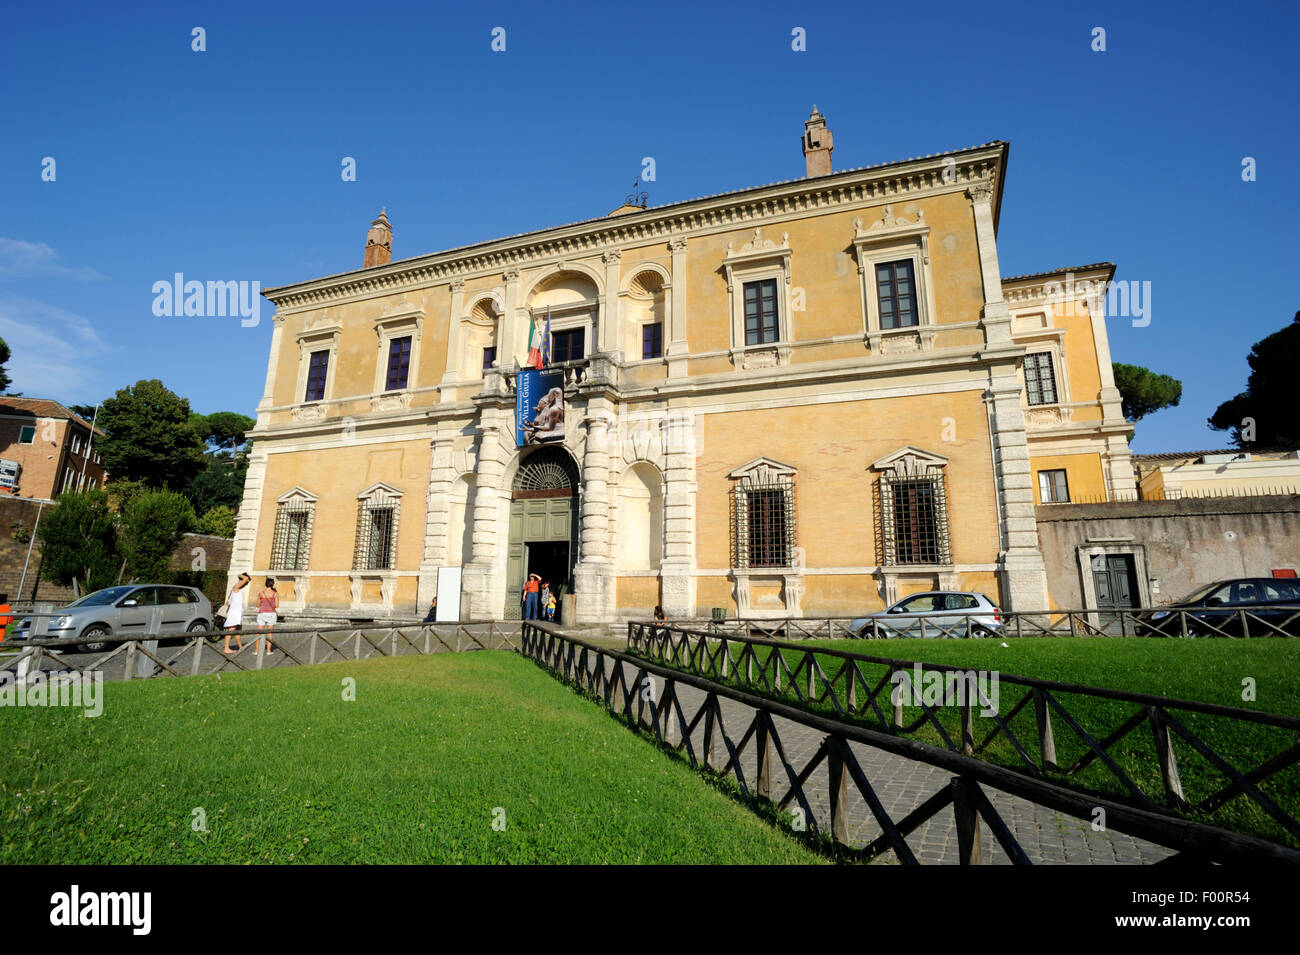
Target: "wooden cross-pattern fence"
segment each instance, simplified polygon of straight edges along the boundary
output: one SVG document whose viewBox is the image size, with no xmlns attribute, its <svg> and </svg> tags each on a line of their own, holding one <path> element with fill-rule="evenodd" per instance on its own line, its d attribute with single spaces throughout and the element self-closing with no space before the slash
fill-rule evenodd
<svg viewBox="0 0 1300 955">
<path fill-rule="evenodd" d="M 1300 718 L 1247 709 L 997 673 L 998 684 L 1012 686 L 1020 696 L 1003 715 L 985 696 L 978 680 L 969 679 L 970 668 L 901 660 L 751 637 L 719 636 L 709 632 L 635 621 L 628 624 L 628 649 L 637 655 L 690 674 L 845 719 L 862 720 L 893 736 L 913 736 L 923 729 L 932 730 L 946 750 L 981 756 L 1001 736 L 1015 754 L 1015 770 L 1036 779 L 1077 780 L 1089 766 L 1103 766 L 1122 791 L 1120 798 L 1143 809 L 1195 817 L 1213 813 L 1235 799 L 1247 799 L 1289 837 L 1300 844 L 1300 821 L 1260 788 L 1263 783 L 1300 762 Z M 1274 728 L 1285 741 L 1280 749 L 1243 772 L 1189 727 L 1187 714 L 1199 714 L 1232 727 L 1261 726 Z M 1152 792 L 1112 754 L 1120 743 L 1145 727 L 1149 728 L 1162 791 Z M 1063 699 L 1065 694 L 1133 705 L 1132 713 L 1105 732 L 1089 732 Z M 1191 800 L 1185 790 L 1173 739 L 1179 739 L 1204 760 L 1214 788 Z M 943 675 L 942 698 L 931 704 L 921 692 L 907 693 L 917 673 Z M 1062 725 L 1082 754 L 1067 766 L 1058 765 L 1058 734 Z M 1032 734 L 1022 740 L 1010 725 L 1018 714 L 1033 711 Z M 982 709 L 992 710 L 993 727 L 977 742 L 974 715 Z M 905 719 L 904 701 L 922 712 L 910 721 Z M 941 716 L 956 709 L 958 726 L 946 725 Z M 882 676 L 872 679 L 868 671 L 884 667 Z"/>
</svg>

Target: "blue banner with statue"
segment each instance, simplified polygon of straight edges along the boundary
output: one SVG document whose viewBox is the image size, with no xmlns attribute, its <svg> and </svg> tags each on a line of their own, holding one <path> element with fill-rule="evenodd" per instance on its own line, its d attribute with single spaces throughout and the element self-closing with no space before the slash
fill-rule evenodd
<svg viewBox="0 0 1300 955">
<path fill-rule="evenodd" d="M 560 371 L 549 373 L 533 369 L 522 369 L 516 375 L 516 400 L 517 446 L 521 447 L 564 441 L 564 416 L 563 375 Z"/>
</svg>

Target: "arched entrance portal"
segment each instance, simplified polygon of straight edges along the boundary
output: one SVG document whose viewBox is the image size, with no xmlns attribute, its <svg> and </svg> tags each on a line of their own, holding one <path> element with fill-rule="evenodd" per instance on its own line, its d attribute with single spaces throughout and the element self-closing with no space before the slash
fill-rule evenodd
<svg viewBox="0 0 1300 955">
<path fill-rule="evenodd" d="M 564 596 L 571 592 L 577 545 L 578 510 L 577 502 L 578 474 L 574 460 L 562 449 L 554 446 L 536 449 L 521 462 L 512 486 L 510 514 L 505 618 L 520 619 L 523 609 L 520 597 L 527 574 L 538 573 L 557 595 L 557 621 L 562 621 Z"/>
</svg>

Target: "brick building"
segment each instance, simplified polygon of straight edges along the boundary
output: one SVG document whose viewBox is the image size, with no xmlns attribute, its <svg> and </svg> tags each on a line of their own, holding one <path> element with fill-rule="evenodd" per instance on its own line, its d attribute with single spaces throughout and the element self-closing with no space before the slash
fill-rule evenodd
<svg viewBox="0 0 1300 955">
<path fill-rule="evenodd" d="M 64 491 L 104 486 L 105 472 L 91 436 L 102 437 L 103 431 L 54 400 L 11 397 L 0 397 L 0 493 L 28 498 L 49 499 Z"/>
</svg>

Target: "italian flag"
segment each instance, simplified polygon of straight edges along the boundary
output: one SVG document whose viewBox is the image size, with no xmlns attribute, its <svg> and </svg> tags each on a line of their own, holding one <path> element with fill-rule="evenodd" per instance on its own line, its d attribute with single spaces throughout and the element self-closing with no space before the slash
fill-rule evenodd
<svg viewBox="0 0 1300 955">
<path fill-rule="evenodd" d="M 539 369 L 543 367 L 541 348 L 541 336 L 539 332 L 537 318 L 534 314 L 531 319 L 527 358 L 524 367 Z"/>
</svg>

